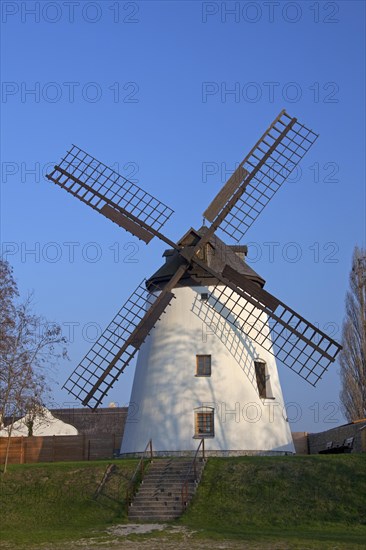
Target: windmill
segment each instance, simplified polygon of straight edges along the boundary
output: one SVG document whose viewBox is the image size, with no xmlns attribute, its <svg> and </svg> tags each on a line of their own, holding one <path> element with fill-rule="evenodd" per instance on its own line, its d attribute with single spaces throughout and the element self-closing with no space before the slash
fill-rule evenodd
<svg viewBox="0 0 366 550">
<path fill-rule="evenodd" d="M 121 451 L 125 453 L 141 452 L 151 437 L 157 452 L 190 451 L 196 448 L 198 438 L 205 438 L 207 449 L 213 452 L 230 451 L 293 451 L 293 446 L 276 365 L 276 358 L 307 382 L 315 386 L 341 349 L 339 344 L 263 288 L 265 281 L 244 262 L 245 246 L 239 244 L 227 245 L 215 233 L 220 230 L 236 243 L 240 242 L 248 230 L 318 137 L 283 109 L 253 147 L 205 211 L 204 217 L 210 225 L 188 231 L 178 242 L 173 242 L 160 231 L 173 212 L 169 207 L 74 145 L 47 178 L 147 244 L 156 236 L 169 247 L 165 252 L 166 263 L 150 278 L 141 282 L 65 383 L 64 388 L 86 406 L 96 409 L 139 350 L 128 416 Z"/>
</svg>

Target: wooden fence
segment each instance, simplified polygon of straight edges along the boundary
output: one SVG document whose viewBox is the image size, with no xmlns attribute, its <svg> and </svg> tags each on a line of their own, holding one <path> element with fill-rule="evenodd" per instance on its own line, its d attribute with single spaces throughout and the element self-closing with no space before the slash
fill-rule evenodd
<svg viewBox="0 0 366 550">
<path fill-rule="evenodd" d="M 107 459 L 112 458 L 114 454 L 119 452 L 121 440 L 120 435 L 112 434 L 88 435 L 63 436 L 55 436 L 11 437 L 8 462 L 11 464 L 44 462 L 88 460 Z M 8 442 L 8 437 L 0 437 L 0 464 L 4 464 Z"/>
</svg>

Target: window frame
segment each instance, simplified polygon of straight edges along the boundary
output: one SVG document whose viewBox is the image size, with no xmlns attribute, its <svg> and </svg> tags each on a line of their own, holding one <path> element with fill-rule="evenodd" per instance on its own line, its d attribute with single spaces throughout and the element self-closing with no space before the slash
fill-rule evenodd
<svg viewBox="0 0 366 550">
<path fill-rule="evenodd" d="M 201 407 L 194 410 L 194 434 L 193 438 L 198 439 L 207 438 L 211 438 L 215 437 L 215 420 L 214 409 L 210 407 Z M 204 417 L 203 423 L 201 423 L 203 427 L 209 425 L 211 431 L 206 431 L 200 432 L 200 418 Z M 206 420 L 207 418 L 211 418 L 207 424 Z"/>
<path fill-rule="evenodd" d="M 255 373 L 259 397 L 263 398 L 264 400 L 267 396 L 266 379 L 266 365 L 265 361 L 259 359 L 254 361 Z"/>
<path fill-rule="evenodd" d="M 209 354 L 196 354 L 196 371 L 195 376 L 198 377 L 211 377 L 212 373 L 212 356 Z M 199 360 L 203 358 L 209 358 L 209 364 L 208 369 L 205 363 L 205 360 L 203 366 L 203 371 L 209 370 L 209 373 L 205 372 L 200 372 L 200 369 Z"/>
<path fill-rule="evenodd" d="M 274 399 L 270 382 L 268 372 L 267 362 L 261 358 L 257 358 L 254 362 L 254 367 L 257 386 L 258 394 L 261 399 Z M 262 380 L 259 374 L 259 365 L 263 366 L 263 373 Z"/>
</svg>

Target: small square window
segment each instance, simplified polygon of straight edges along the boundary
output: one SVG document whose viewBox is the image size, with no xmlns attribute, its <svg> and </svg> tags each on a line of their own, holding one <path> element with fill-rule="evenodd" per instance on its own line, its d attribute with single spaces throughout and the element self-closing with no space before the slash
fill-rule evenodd
<svg viewBox="0 0 366 550">
<path fill-rule="evenodd" d="M 211 355 L 196 355 L 196 376 L 211 376 Z"/>
<path fill-rule="evenodd" d="M 208 299 L 208 293 L 201 293 L 200 297 L 201 299 L 201 301 L 207 301 Z"/>
</svg>

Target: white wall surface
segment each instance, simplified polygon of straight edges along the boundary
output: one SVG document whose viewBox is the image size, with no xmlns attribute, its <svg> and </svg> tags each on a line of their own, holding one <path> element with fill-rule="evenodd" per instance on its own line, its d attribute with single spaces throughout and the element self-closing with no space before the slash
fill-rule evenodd
<svg viewBox="0 0 366 550">
<path fill-rule="evenodd" d="M 201 406 L 213 406 L 215 417 L 215 437 L 205 439 L 206 450 L 294 451 L 289 424 L 287 420 L 275 359 L 270 353 L 253 344 L 239 329 L 235 329 L 217 314 L 204 302 L 200 301 L 200 293 L 207 292 L 207 287 L 184 287 L 173 290 L 176 298 L 152 331 L 139 352 L 127 421 L 121 449 L 122 453 L 142 452 L 151 437 L 155 451 L 176 451 L 195 450 L 199 442 L 195 437 L 194 409 Z M 258 394 L 254 365 L 258 357 L 267 363 L 268 378 L 267 393 L 274 399 L 261 399 Z M 212 358 L 212 377 L 196 377 L 196 354 L 210 354 Z"/>
</svg>

